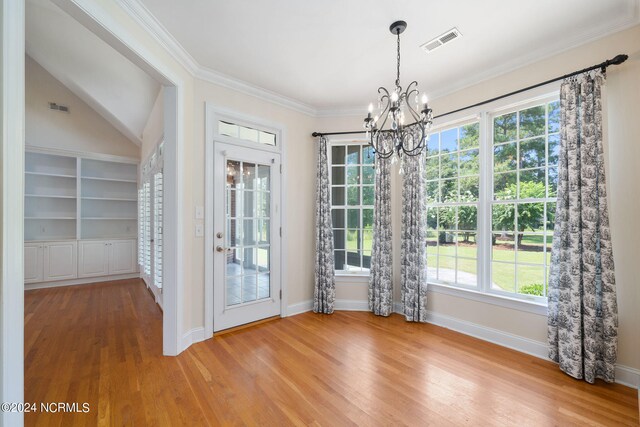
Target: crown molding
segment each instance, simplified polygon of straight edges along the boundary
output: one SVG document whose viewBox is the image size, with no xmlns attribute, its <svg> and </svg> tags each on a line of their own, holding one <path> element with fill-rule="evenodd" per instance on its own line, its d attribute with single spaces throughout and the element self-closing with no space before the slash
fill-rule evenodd
<svg viewBox="0 0 640 427">
<path fill-rule="evenodd" d="M 196 78 L 239 92 L 255 97 L 260 99 L 313 117 L 317 117 L 318 113 L 317 109 L 310 105 L 294 99 L 281 95 L 269 90 L 254 85 L 208 68 L 201 66 L 194 75 Z"/>
<path fill-rule="evenodd" d="M 358 106 L 331 108 L 318 108 L 303 102 L 277 93 L 200 65 L 180 44 L 139 0 L 117 0 L 124 11 L 143 28 L 181 65 L 196 78 L 226 88 L 246 94 L 309 116 L 320 118 L 358 116 L 363 115 L 363 107 Z M 430 92 L 430 99 L 441 98 L 464 89 L 481 83 L 594 41 L 640 24 L 640 0 L 633 0 L 628 3 L 627 15 L 616 22 L 603 28 L 586 27 L 561 47 L 556 44 L 539 49 L 476 74 L 469 78 L 456 81 L 455 83 Z"/>
<path fill-rule="evenodd" d="M 163 26 L 139 0 L 117 0 L 118 3 L 127 14 L 135 21 L 181 65 L 190 73 L 195 75 L 200 66 L 195 60 Z"/>
<path fill-rule="evenodd" d="M 317 116 L 317 110 L 312 106 L 298 100 L 284 96 L 200 65 L 180 44 L 139 0 L 117 0 L 124 11 L 141 26 L 180 64 L 191 74 L 196 78 L 267 101 L 272 103 L 313 117 Z"/>
</svg>

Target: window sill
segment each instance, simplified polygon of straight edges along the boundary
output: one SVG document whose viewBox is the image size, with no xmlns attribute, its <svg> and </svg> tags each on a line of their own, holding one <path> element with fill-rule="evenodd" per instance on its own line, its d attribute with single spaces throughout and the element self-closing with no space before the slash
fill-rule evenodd
<svg viewBox="0 0 640 427">
<path fill-rule="evenodd" d="M 432 292 L 458 297 L 471 300 L 495 305 L 511 309 L 538 315 L 547 315 L 547 305 L 536 301 L 531 301 L 500 295 L 481 292 L 470 289 L 460 288 L 452 286 L 429 282 L 428 285 L 428 290 Z"/>
<path fill-rule="evenodd" d="M 337 285 L 355 285 L 368 284 L 369 280 L 369 273 L 349 273 L 341 272 L 335 274 L 335 281 Z"/>
</svg>

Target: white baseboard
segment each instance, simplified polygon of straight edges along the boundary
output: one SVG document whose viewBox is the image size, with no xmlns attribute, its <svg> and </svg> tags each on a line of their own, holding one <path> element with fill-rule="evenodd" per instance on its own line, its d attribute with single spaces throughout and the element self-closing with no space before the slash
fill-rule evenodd
<svg viewBox="0 0 640 427">
<path fill-rule="evenodd" d="M 623 365 L 616 364 L 615 372 L 616 382 L 639 390 L 639 399 L 640 397 L 640 370 Z"/>
<path fill-rule="evenodd" d="M 195 343 L 197 343 L 205 340 L 205 334 L 204 327 L 198 327 L 192 329 L 184 334 L 182 338 L 182 344 L 181 352 L 185 350 L 190 346 Z"/>
<path fill-rule="evenodd" d="M 357 300 L 335 299 L 334 310 L 347 311 L 369 311 L 368 301 L 364 300 Z"/>
<path fill-rule="evenodd" d="M 346 311 L 368 311 L 368 301 L 356 300 L 336 299 L 334 305 L 335 310 Z M 292 316 L 313 310 L 313 300 L 307 300 L 305 301 L 288 306 L 286 316 Z"/>
<path fill-rule="evenodd" d="M 288 306 L 286 316 L 291 316 L 299 314 L 310 311 L 313 309 L 313 304 L 312 300 L 307 300 L 302 302 L 291 305 Z"/>
<path fill-rule="evenodd" d="M 35 283 L 24 284 L 25 291 L 39 289 L 58 287 L 68 286 L 85 285 L 111 281 L 139 278 L 141 274 L 137 273 L 132 273 L 128 274 L 94 277 L 73 279 L 59 281 Z"/>
</svg>

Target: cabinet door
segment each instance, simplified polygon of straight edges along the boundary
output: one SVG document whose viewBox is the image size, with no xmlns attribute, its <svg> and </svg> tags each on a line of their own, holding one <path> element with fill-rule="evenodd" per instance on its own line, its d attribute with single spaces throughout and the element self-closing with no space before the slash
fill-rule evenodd
<svg viewBox="0 0 640 427">
<path fill-rule="evenodd" d="M 105 276 L 109 274 L 109 241 L 80 241 L 80 244 L 78 254 L 78 277 L 88 277 Z"/>
<path fill-rule="evenodd" d="M 136 240 L 115 240 L 109 242 L 110 255 L 109 258 L 109 274 L 115 275 L 116 274 L 121 274 L 134 273 L 136 270 Z"/>
<path fill-rule="evenodd" d="M 43 276 L 43 244 L 25 244 L 24 251 L 24 282 L 29 283 L 42 282 L 44 277 Z"/>
<path fill-rule="evenodd" d="M 77 244 L 74 240 L 73 242 L 53 242 L 47 243 L 44 247 L 44 281 L 64 280 L 77 278 Z"/>
</svg>

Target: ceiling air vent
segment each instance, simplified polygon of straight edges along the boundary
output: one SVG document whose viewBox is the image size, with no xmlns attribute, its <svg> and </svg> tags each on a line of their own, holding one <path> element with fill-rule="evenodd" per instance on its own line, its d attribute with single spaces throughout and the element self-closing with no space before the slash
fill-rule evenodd
<svg viewBox="0 0 640 427">
<path fill-rule="evenodd" d="M 460 38 L 462 35 L 458 29 L 454 27 L 450 30 L 429 41 L 419 46 L 427 52 L 430 52 L 453 40 Z"/>
<path fill-rule="evenodd" d="M 68 106 L 58 105 L 57 103 L 53 102 L 49 102 L 49 107 L 50 109 L 68 113 L 69 112 L 69 108 Z"/>
</svg>

